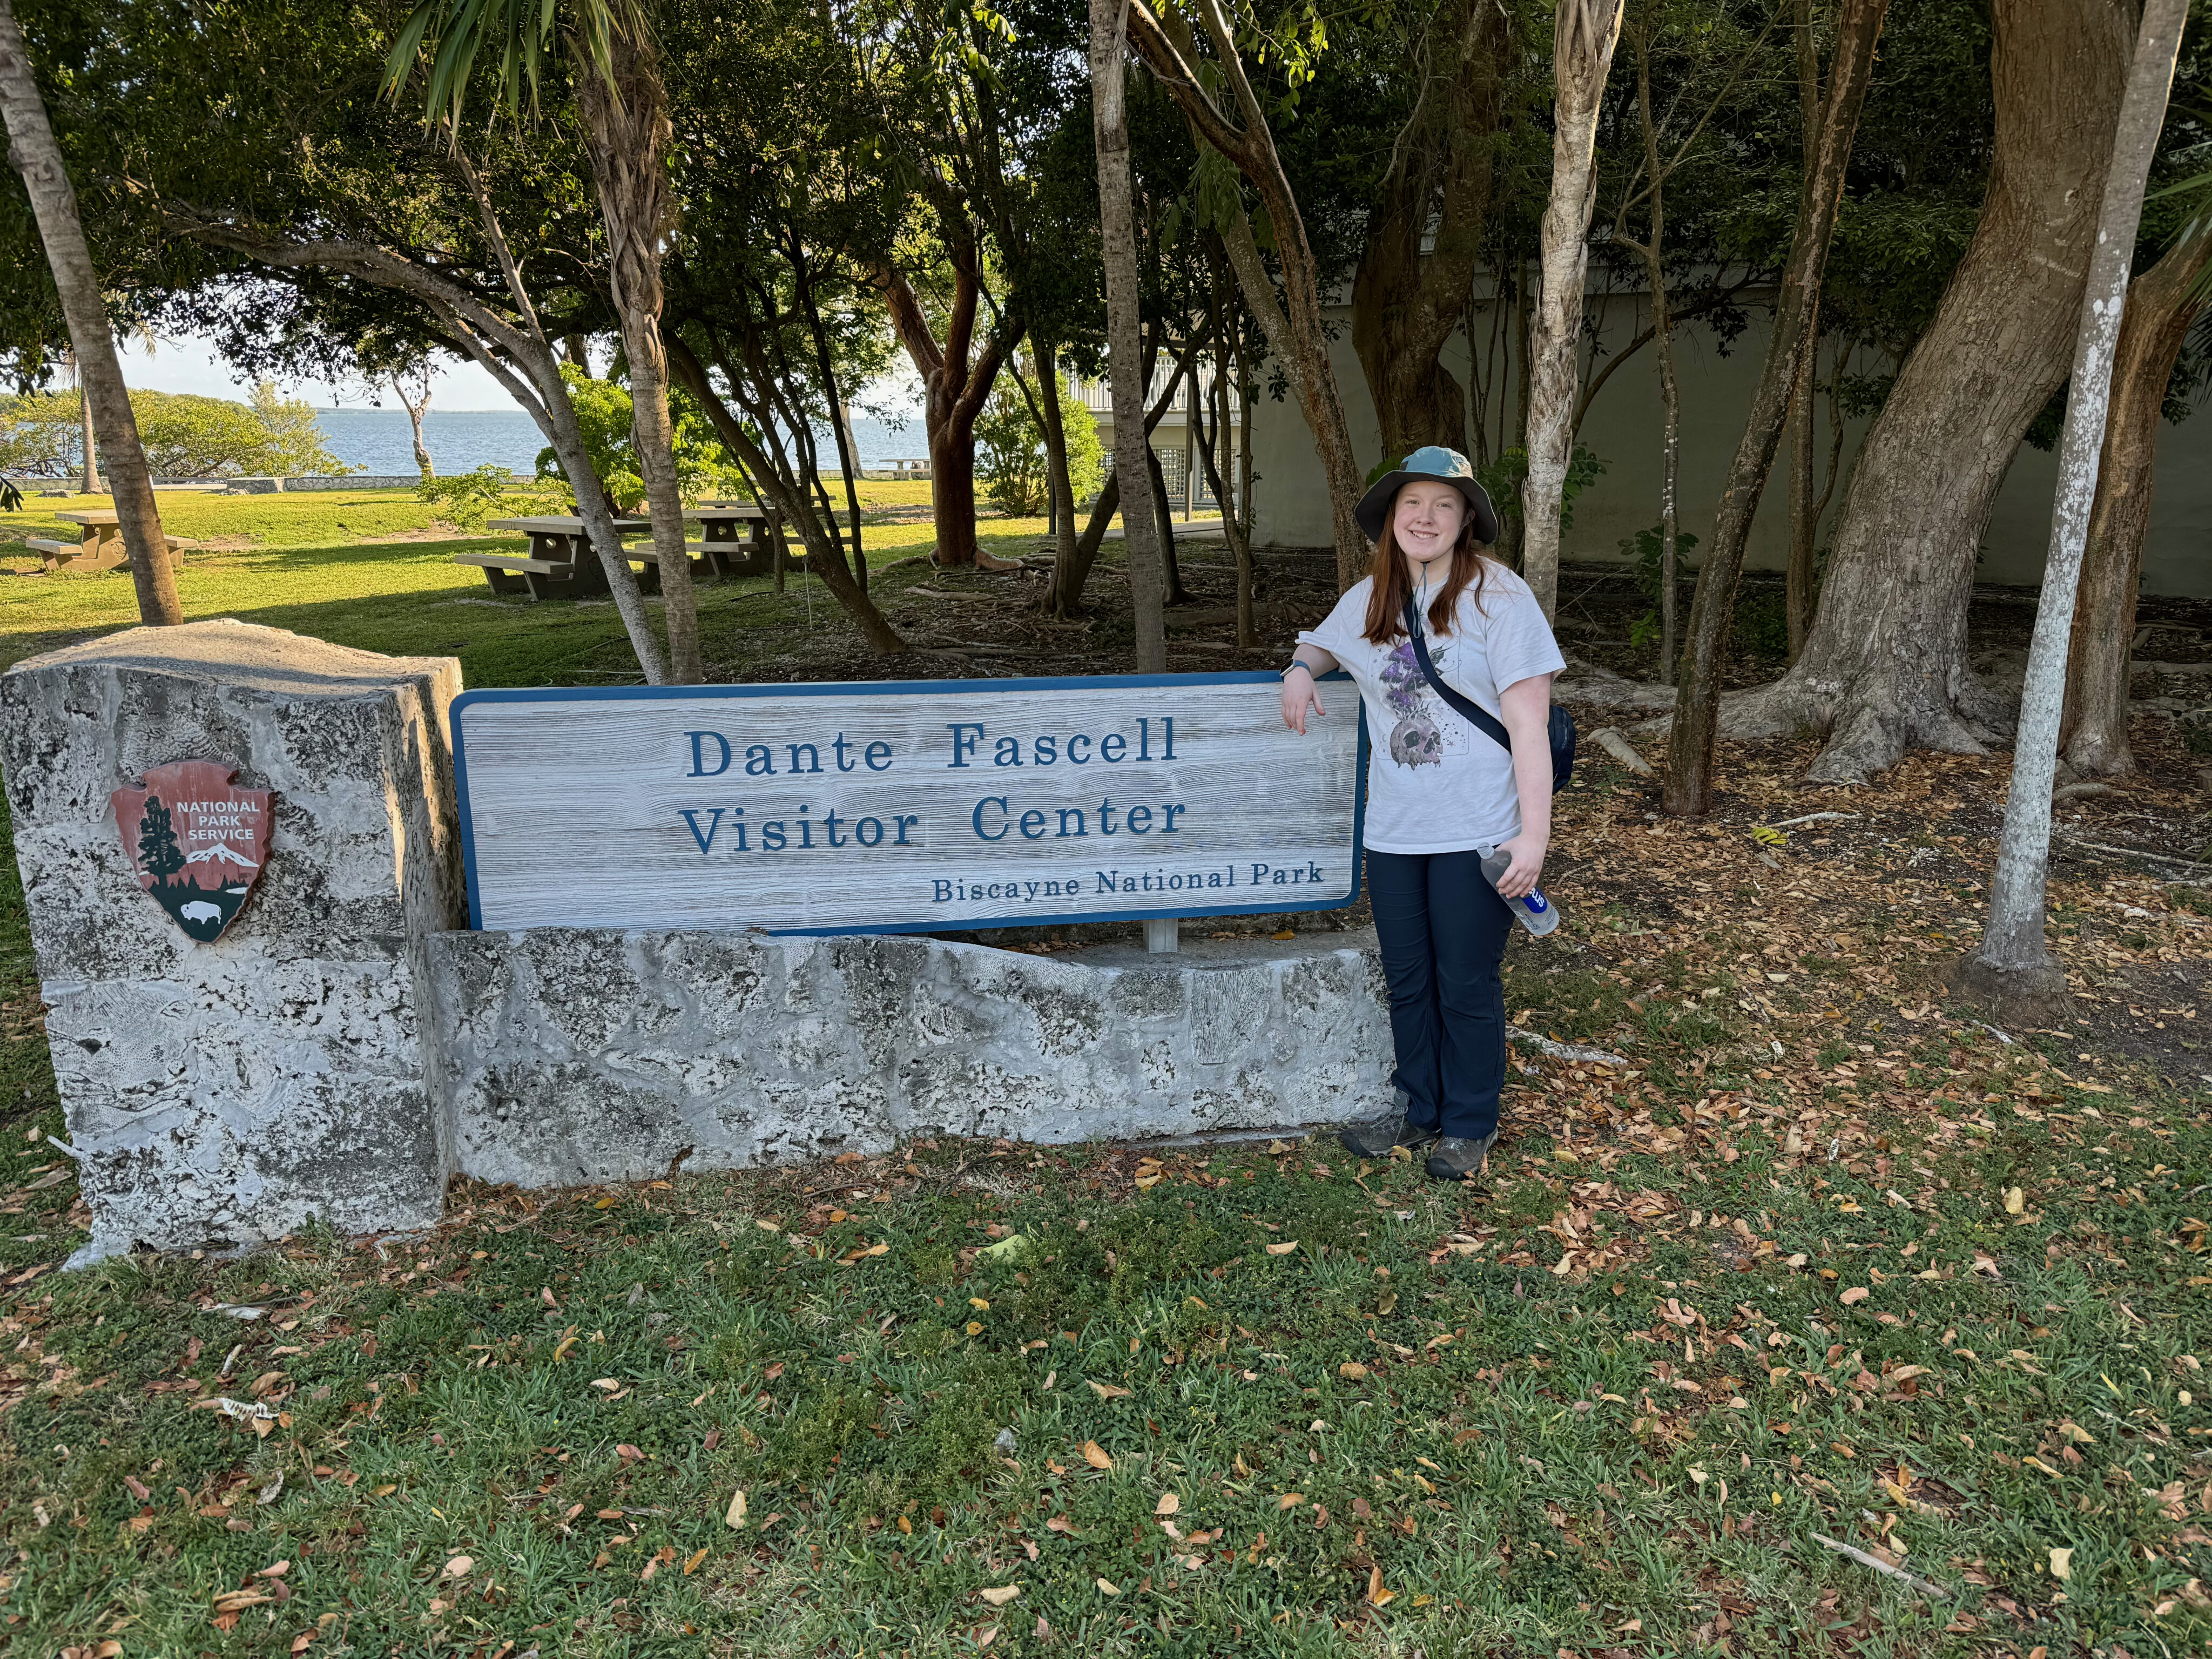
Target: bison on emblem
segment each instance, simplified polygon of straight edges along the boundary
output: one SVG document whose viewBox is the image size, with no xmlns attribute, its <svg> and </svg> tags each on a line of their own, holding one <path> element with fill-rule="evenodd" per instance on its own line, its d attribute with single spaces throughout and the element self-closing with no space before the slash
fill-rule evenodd
<svg viewBox="0 0 2212 1659">
<path fill-rule="evenodd" d="M 264 864 L 272 830 L 271 791 L 237 788 L 234 768 L 218 762 L 189 760 L 147 769 L 140 787 L 117 789 L 110 797 L 123 847 L 141 887 L 152 895 L 189 937 L 204 944 L 219 938 L 245 904 Z"/>
</svg>

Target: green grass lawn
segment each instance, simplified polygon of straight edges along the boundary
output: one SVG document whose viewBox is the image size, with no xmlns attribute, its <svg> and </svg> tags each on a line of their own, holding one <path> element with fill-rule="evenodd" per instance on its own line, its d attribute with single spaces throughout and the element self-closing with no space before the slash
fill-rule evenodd
<svg viewBox="0 0 2212 1659">
<path fill-rule="evenodd" d="M 434 513 L 407 490 L 386 490 L 235 497 L 165 490 L 160 501 L 167 532 L 210 544 L 187 553 L 178 572 L 179 594 L 187 619 L 228 616 L 389 653 L 459 655 L 472 687 L 615 682 L 636 676 L 635 664 L 611 600 L 537 603 L 491 594 L 480 570 L 453 564 L 455 552 L 521 547 L 515 537 L 387 541 L 378 538 L 434 533 Z M 31 537 L 76 537 L 54 512 L 109 505 L 108 497 L 34 498 L 18 513 L 0 514 L 0 665 L 137 622 L 137 601 L 128 571 L 46 576 L 23 543 Z M 702 587 L 698 600 L 703 646 L 714 678 L 737 678 L 757 659 L 785 654 L 792 635 L 859 640 L 833 599 L 797 568 L 780 596 L 769 577 Z M 863 526 L 880 604 L 930 574 L 926 565 L 885 568 L 933 545 L 926 484 L 883 482 L 865 486 L 864 511 L 884 521 Z M 982 544 L 1004 557 L 1032 550 L 1045 531 L 1042 520 L 986 520 Z"/>
<path fill-rule="evenodd" d="M 1933 988 L 2004 781 L 2000 763 L 1923 757 L 1775 852 L 1724 825 L 1647 825 L 1634 782 L 1595 764 L 1561 800 L 1560 856 L 1579 859 L 1562 933 L 1509 962 L 1508 1001 L 1529 1031 L 1626 1054 L 1626 1071 L 1516 1053 L 1505 1140 L 1484 1184 L 1448 1188 L 1316 1140 L 1165 1152 L 925 1141 L 867 1161 L 560 1193 L 457 1186 L 434 1235 L 378 1243 L 310 1234 L 233 1261 L 143 1256 L 55 1272 L 83 1235 L 12 861 L 0 884 L 0 1636 L 9 1654 L 583 1656 L 1362 1655 L 1480 1659 L 1729 1655 L 2166 1656 L 2212 1640 L 2212 1413 L 2206 1410 L 2207 1072 L 2187 974 L 2202 975 L 2203 896 L 2133 876 L 2060 880 L 2053 936 L 2084 977 L 2081 1020 L 2005 1042 Z M 610 611 L 495 604 L 433 544 L 337 544 L 335 514 L 404 531 L 404 497 L 254 520 L 271 544 L 194 559 L 181 580 L 192 615 L 238 614 L 382 650 L 459 653 L 477 684 L 527 684 L 623 664 Z M 11 653 L 129 623 L 127 578 L 0 579 Z M 1758 811 L 1802 811 L 1788 756 L 1741 769 Z M 705 604 L 800 627 L 805 598 L 750 585 Z M 1815 1537 L 1851 1545 L 1943 1594 L 1843 1557 Z M 871 532 L 884 553 L 927 539 L 926 523 Z"/>
</svg>

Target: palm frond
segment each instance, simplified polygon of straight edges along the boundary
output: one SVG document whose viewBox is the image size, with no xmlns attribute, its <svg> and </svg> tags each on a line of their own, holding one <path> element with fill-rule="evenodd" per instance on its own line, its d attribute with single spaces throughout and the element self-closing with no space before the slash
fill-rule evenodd
<svg viewBox="0 0 2212 1659">
<path fill-rule="evenodd" d="M 480 58 L 497 65 L 491 88 L 496 108 L 517 121 L 539 112 L 541 80 L 557 46 L 564 40 L 580 70 L 594 74 L 611 88 L 614 82 L 614 42 L 618 39 L 641 39 L 648 27 L 641 0 L 420 0 L 401 27 L 386 66 L 381 89 L 396 100 L 421 68 L 426 122 L 447 121 L 458 134 Z"/>
</svg>

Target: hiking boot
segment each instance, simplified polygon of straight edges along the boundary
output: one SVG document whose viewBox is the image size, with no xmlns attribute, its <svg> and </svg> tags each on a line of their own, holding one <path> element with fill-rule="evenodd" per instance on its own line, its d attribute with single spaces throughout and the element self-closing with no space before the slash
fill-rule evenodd
<svg viewBox="0 0 2212 1659">
<path fill-rule="evenodd" d="M 1395 1091 L 1394 1109 L 1370 1122 L 1348 1126 L 1339 1133 L 1341 1144 L 1355 1155 L 1366 1158 L 1386 1159 L 1392 1156 L 1394 1147 L 1403 1146 L 1414 1154 L 1437 1139 L 1437 1130 L 1413 1127 L 1407 1120 L 1407 1097 L 1402 1090 Z"/>
<path fill-rule="evenodd" d="M 1427 1174 L 1435 1180 L 1460 1182 L 1470 1179 L 1483 1169 L 1487 1154 L 1498 1135 L 1496 1129 L 1479 1138 L 1443 1137 L 1437 1140 L 1425 1164 Z"/>
</svg>

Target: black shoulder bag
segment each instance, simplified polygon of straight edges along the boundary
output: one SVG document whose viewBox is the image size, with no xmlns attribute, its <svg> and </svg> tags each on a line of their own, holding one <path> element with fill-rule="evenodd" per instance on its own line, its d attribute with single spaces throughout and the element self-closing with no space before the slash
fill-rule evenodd
<svg viewBox="0 0 2212 1659">
<path fill-rule="evenodd" d="M 1423 635 L 1419 609 L 1411 592 L 1406 599 L 1405 622 L 1418 663 L 1427 683 L 1446 703 L 1510 753 L 1513 746 L 1507 727 L 1478 704 L 1448 686 L 1436 671 Z M 1564 787 L 1571 775 L 1576 753 L 1577 732 L 1572 717 L 1563 707 L 1553 706 L 1548 715 L 1547 733 L 1553 772 L 1553 793 Z"/>
</svg>

